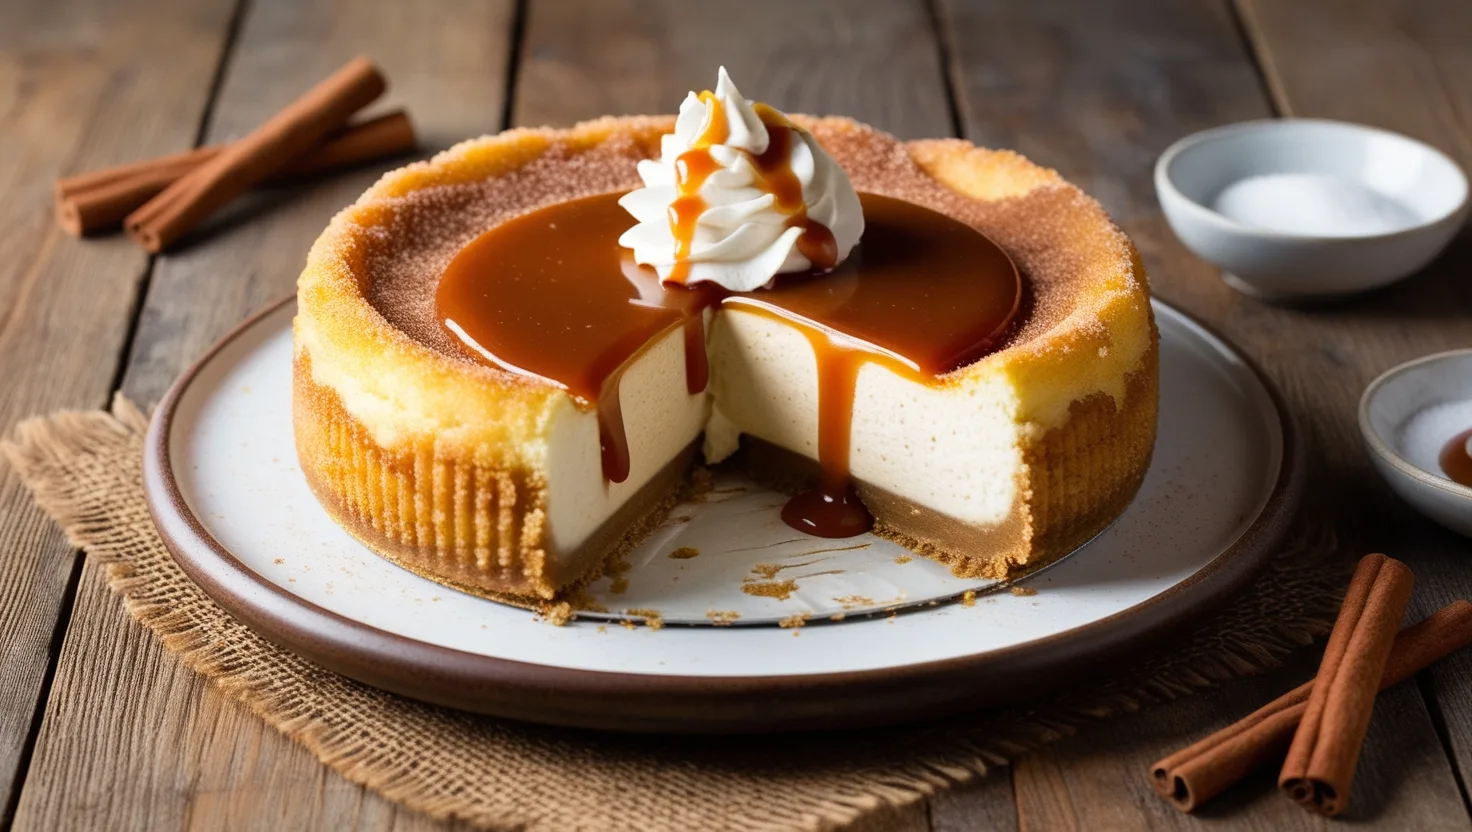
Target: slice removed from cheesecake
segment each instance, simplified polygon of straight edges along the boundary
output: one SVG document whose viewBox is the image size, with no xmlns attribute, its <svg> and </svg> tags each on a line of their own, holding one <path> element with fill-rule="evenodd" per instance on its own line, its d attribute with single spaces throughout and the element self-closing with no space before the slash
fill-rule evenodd
<svg viewBox="0 0 1472 832">
<path fill-rule="evenodd" d="M 566 130 L 520 130 L 463 144 L 433 159 L 388 175 L 332 223 L 313 249 L 298 289 L 294 423 L 304 472 L 328 512 L 373 550 L 421 574 L 471 591 L 546 598 L 593 573 L 605 558 L 634 544 L 662 516 L 699 457 L 741 466 L 763 480 L 794 491 L 812 484 L 822 452 L 819 330 L 872 347 L 855 363 L 847 466 L 879 532 L 968 575 L 1006 578 L 1037 568 L 1080 545 L 1118 516 L 1138 488 L 1149 461 L 1156 426 L 1156 338 L 1143 272 L 1133 248 L 1095 202 L 1055 175 L 1016 156 L 951 140 L 904 143 L 848 120 L 793 117 L 840 162 L 860 191 L 920 206 L 987 235 L 1015 265 L 1023 286 L 1016 314 L 987 354 L 924 377 L 860 334 L 735 296 L 699 311 L 700 340 L 691 340 L 688 316 L 653 325 L 619 369 L 616 395 L 628 470 L 609 472 L 606 400 L 474 352 L 442 326 L 436 294 L 453 261 L 482 235 L 537 210 L 637 187 L 633 162 L 654 155 L 671 119 L 605 119 Z M 692 384 L 692 345 L 705 344 L 706 384 Z"/>
</svg>

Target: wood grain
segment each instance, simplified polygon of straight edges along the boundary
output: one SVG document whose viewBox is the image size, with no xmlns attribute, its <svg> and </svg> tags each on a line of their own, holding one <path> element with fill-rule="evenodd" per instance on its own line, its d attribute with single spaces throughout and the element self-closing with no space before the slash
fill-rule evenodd
<svg viewBox="0 0 1472 832">
<path fill-rule="evenodd" d="M 233 0 L 149 0 L 123 10 L 109 0 L 38 0 L 0 4 L 0 252 L 0 434 L 7 434 L 19 419 L 61 408 L 93 408 L 106 404 L 148 259 L 121 237 L 83 244 L 60 233 L 51 219 L 51 187 L 55 176 L 185 148 L 193 142 L 223 46 Z M 76 558 L 58 531 L 33 503 L 7 466 L 0 465 L 0 692 L 0 825 L 4 825 L 33 721 Z"/>
<path fill-rule="evenodd" d="M 1017 832 L 1020 827 L 1014 793 L 1012 767 L 999 766 L 988 771 L 986 776 L 934 796 L 929 801 L 929 819 L 932 832 L 974 832 L 981 829 L 990 832 Z"/>
<path fill-rule="evenodd" d="M 252 5 L 211 120 L 207 141 L 226 141 L 242 135 L 355 54 L 370 55 L 391 82 L 389 92 L 371 111 L 406 107 L 428 155 L 460 140 L 501 129 L 513 1 L 438 0 L 424 4 L 271 1 Z M 139 403 L 156 402 L 181 370 L 222 334 L 250 313 L 292 291 L 308 250 L 334 213 L 351 202 L 384 171 L 407 163 L 409 158 L 385 161 L 303 186 L 267 192 L 234 204 L 193 236 L 194 244 L 158 262 L 122 388 Z"/>
<path fill-rule="evenodd" d="M 1258 678 L 1238 680 L 1224 686 L 1216 695 L 1189 698 L 1083 730 L 1076 736 L 1017 761 L 1017 797 L 1022 830 L 1125 829 L 1196 830 L 1227 823 L 1234 829 L 1255 830 L 1334 829 L 1350 822 L 1357 829 L 1465 830 L 1470 825 L 1454 783 L 1449 779 L 1444 756 L 1428 719 L 1385 719 L 1386 714 L 1426 713 L 1415 685 L 1403 684 L 1381 695 L 1354 787 L 1354 800 L 1339 822 L 1312 814 L 1277 793 L 1276 770 L 1269 768 L 1235 786 L 1191 816 L 1183 814 L 1155 795 L 1146 774 L 1160 747 L 1173 748 L 1181 736 L 1196 738 L 1221 728 L 1312 675 L 1312 668 L 1299 668 Z"/>
<path fill-rule="evenodd" d="M 1472 171 L 1472 4 L 1455 0 L 1411 0 L 1395 3 L 1337 0 L 1303 0 L 1288 4 L 1259 0 L 1241 0 L 1243 17 L 1281 110 L 1297 116 L 1347 119 L 1405 133 L 1438 147 Z M 1372 373 L 1419 355 L 1472 343 L 1472 294 L 1465 277 L 1472 268 L 1472 235 L 1465 229 L 1452 248 L 1423 274 L 1380 294 L 1385 301 L 1358 311 L 1364 319 L 1337 340 L 1358 345 Z M 1467 568 L 1472 545 L 1405 508 L 1377 479 L 1366 483 L 1377 508 L 1370 532 L 1376 545 L 1409 564 L 1417 574 L 1418 586 L 1410 615 L 1420 617 L 1455 598 L 1472 598 L 1472 572 Z M 1459 771 L 1463 801 L 1472 771 L 1472 656 L 1463 651 L 1420 675 L 1429 708 Z M 1316 48 L 1320 43 L 1334 43 L 1333 49 Z"/>
<path fill-rule="evenodd" d="M 1279 109 L 1284 115 L 1338 119 L 1387 127 L 1425 141 L 1452 155 L 1465 169 L 1472 169 L 1472 15 L 1472 5 L 1460 0 L 1297 0 L 1287 3 L 1270 0 L 1238 0 L 1245 29 L 1258 48 L 1261 65 Z"/>
<path fill-rule="evenodd" d="M 1311 308 L 1275 307 L 1242 296 L 1222 285 L 1215 268 L 1191 255 L 1176 240 L 1160 214 L 1152 186 L 1153 161 L 1172 141 L 1202 128 L 1273 114 L 1228 4 L 1214 0 L 1168 3 L 1122 0 L 1010 4 L 995 0 L 948 0 L 941 5 L 952 47 L 965 131 L 975 141 L 1014 148 L 1057 169 L 1099 198 L 1136 242 L 1144 256 L 1154 293 L 1209 321 L 1257 360 L 1279 386 L 1305 431 L 1312 462 L 1310 496 L 1315 510 L 1329 511 L 1348 555 L 1383 549 L 1408 562 L 1422 575 L 1426 564 L 1416 557 L 1428 532 L 1388 495 L 1363 456 L 1354 415 L 1359 394 L 1374 375 L 1400 360 L 1472 341 L 1472 295 L 1454 264 L 1467 262 L 1465 237 L 1456 251 L 1405 284 L 1362 298 Z M 1086 804 L 1072 801 L 1059 779 L 1093 743 L 1118 728 L 1086 729 L 1087 740 L 1048 753 L 1054 764 L 1019 762 L 1015 775 L 1021 824 L 1028 829 L 1030 817 L 1056 820 Z M 1119 735 L 1144 750 L 1132 788 L 1098 791 L 1100 816 L 1120 818 L 1155 808 L 1142 805 L 1143 766 L 1205 733 L 1162 721 L 1163 734 Z M 1423 794 L 1428 803 L 1458 787 L 1449 768 L 1427 760 L 1428 776 L 1401 781 L 1395 760 L 1368 753 L 1360 768 L 1362 783 L 1398 782 L 1397 799 Z M 1425 706 L 1377 710 L 1376 735 L 1435 737 L 1433 719 Z M 1303 41 L 1284 46 L 1307 62 L 1329 50 L 1322 35 L 1304 24 Z M 1227 690 L 1202 695 L 1200 707 L 1236 706 Z M 1310 668 L 1318 661 L 1315 650 L 1293 656 L 1295 667 Z M 1423 590 L 1415 603 L 1420 615 L 1435 607 Z M 1359 85 L 1346 79 L 1338 96 L 1355 95 Z M 1311 113 L 1288 91 L 1294 112 Z M 1260 3 L 1278 10 L 1299 4 Z M 1271 699 L 1272 689 L 1245 704 Z M 1397 695 L 1414 704 L 1414 691 Z M 1333 17 L 1325 3 L 1319 18 Z"/>
<path fill-rule="evenodd" d="M 182 669 L 158 645 L 155 637 L 126 615 L 96 568 L 84 571 L 75 615 L 63 649 L 63 660 L 32 771 L 25 784 L 15 829 L 428 829 L 437 825 L 341 778 L 192 673 Z"/>
<path fill-rule="evenodd" d="M 688 91 L 714 87 L 717 66 L 724 64 L 743 93 L 790 112 L 847 115 L 907 138 L 953 135 L 933 25 L 924 1 L 858 2 L 851 0 L 751 0 L 739 3 L 692 3 L 679 0 L 614 0 L 574 2 L 533 2 L 528 9 L 522 64 L 512 117 L 516 125 L 563 125 L 607 114 L 673 113 Z"/>
<path fill-rule="evenodd" d="M 95 570 L 87 570 L 64 644 L 47 713 L 18 809 L 18 829 L 173 828 L 417 828 L 429 822 L 347 781 L 176 663 L 144 628 L 129 622 Z M 511 26 L 511 1 L 447 0 L 408 3 L 251 1 L 211 116 L 206 142 L 237 137 L 355 54 L 368 54 L 382 66 L 393 88 L 380 107 L 405 105 L 431 145 L 499 129 Z M 248 200 L 188 242 L 180 252 L 157 260 L 124 378 L 123 391 L 140 403 L 155 401 L 179 372 L 221 334 L 260 306 L 291 291 L 308 247 L 334 212 L 355 198 L 382 170 L 403 160 Z"/>
<path fill-rule="evenodd" d="M 1408 357 L 1472 342 L 1472 242 L 1467 235 L 1421 276 L 1371 296 L 1315 308 L 1275 308 L 1236 295 L 1175 241 L 1157 211 L 1149 175 L 1155 156 L 1173 139 L 1206 126 L 1272 113 L 1226 0 L 1058 0 L 1020 5 L 999 0 L 937 0 L 952 63 L 943 68 L 925 2 L 757 2 L 700 7 L 676 0 L 532 0 L 528 12 L 512 115 L 518 124 L 563 124 L 611 112 L 670 112 L 686 90 L 709 86 L 722 61 L 748 93 L 794 111 L 845 113 L 910 138 L 953 132 L 942 72 L 950 70 L 967 137 L 1023 151 L 1098 195 L 1141 246 L 1157 293 L 1222 328 L 1280 384 L 1311 439 L 1317 501 L 1333 508 L 1349 552 L 1383 548 L 1411 564 L 1420 578 L 1416 615 L 1472 593 L 1467 544 L 1408 512 L 1378 483 L 1360 451 L 1352 413 L 1361 388 L 1377 372 Z M 46 205 L 52 176 L 185 147 L 193 137 L 230 19 L 229 0 L 136 0 L 122 9 L 98 0 L 34 0 L 0 5 L 0 243 L 9 256 L 0 261 L 0 429 L 27 413 L 105 402 L 140 285 L 148 287 L 123 387 L 142 402 L 154 401 L 183 366 L 233 323 L 291 287 L 307 246 L 331 214 L 372 180 L 372 170 L 254 199 L 230 211 L 149 274 L 147 260 L 122 239 L 80 243 L 53 235 Z M 17 828 L 428 828 L 437 826 L 347 782 L 174 663 L 85 570 L 17 815 Z M 400 3 L 253 0 L 208 128 L 209 141 L 237 136 L 351 55 L 363 51 L 380 61 L 432 147 L 499 127 L 512 1 Z M 1466 0 L 1239 0 L 1244 28 L 1281 112 L 1358 119 L 1420 136 L 1469 163 L 1472 39 Z M 948 795 L 872 818 L 870 828 L 1171 828 L 1225 821 L 1248 828 L 1293 829 L 1321 823 L 1272 795 L 1270 777 L 1225 794 L 1199 821 L 1178 815 L 1149 793 L 1143 768 L 1160 755 L 1223 725 L 1310 674 L 1318 656 L 1304 650 L 1287 670 L 1099 726 Z M 1376 828 L 1468 828 L 1468 817 L 1437 732 L 1449 743 L 1465 779 L 1472 762 L 1472 657 L 1457 656 L 1381 699 L 1356 790 L 1360 824 Z M 0 783 L 11 784 L 46 664 L 47 648 L 71 566 L 67 548 L 7 473 L 0 478 L 0 646 Z"/>
</svg>

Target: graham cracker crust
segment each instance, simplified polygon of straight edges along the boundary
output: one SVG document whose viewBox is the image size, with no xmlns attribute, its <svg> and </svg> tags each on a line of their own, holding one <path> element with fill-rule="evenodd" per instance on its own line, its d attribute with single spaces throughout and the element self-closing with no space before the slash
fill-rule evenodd
<svg viewBox="0 0 1472 832">
<path fill-rule="evenodd" d="M 336 392 L 312 381 L 308 354 L 296 358 L 294 407 L 311 410 L 310 418 L 294 418 L 298 453 L 309 485 L 326 511 L 349 533 L 380 556 L 420 576 L 469 593 L 528 608 L 541 609 L 536 599 L 550 600 L 570 592 L 602 574 L 598 566 L 616 562 L 664 522 L 673 507 L 692 493 L 696 443 L 690 443 L 578 546 L 568 552 L 549 552 L 542 531 L 546 486 L 525 473 L 479 466 L 467 473 L 455 458 L 439 459 L 433 447 L 399 454 L 387 453 L 343 406 Z"/>
</svg>

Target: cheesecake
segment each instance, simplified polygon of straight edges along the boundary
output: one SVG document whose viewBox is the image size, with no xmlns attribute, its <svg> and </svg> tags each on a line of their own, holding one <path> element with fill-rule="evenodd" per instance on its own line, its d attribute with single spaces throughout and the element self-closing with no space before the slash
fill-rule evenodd
<svg viewBox="0 0 1472 832">
<path fill-rule="evenodd" d="M 294 431 L 303 473 L 322 505 L 344 528 L 380 555 L 433 580 L 491 597 L 547 600 L 591 577 L 659 525 L 702 466 L 732 466 L 791 494 L 782 518 L 802 533 L 834 538 L 874 532 L 948 565 L 957 575 L 1006 580 L 1036 569 L 1077 548 L 1113 521 L 1133 498 L 1149 465 L 1156 429 L 1158 341 L 1143 269 L 1135 249 L 1096 202 L 1053 172 L 1014 154 L 954 140 L 903 141 L 848 119 L 791 116 L 745 101 L 723 73 L 715 90 L 687 99 L 678 117 L 610 117 L 563 129 L 518 129 L 464 143 L 431 159 L 388 174 L 336 218 L 313 246 L 299 283 L 294 335 Z"/>
</svg>

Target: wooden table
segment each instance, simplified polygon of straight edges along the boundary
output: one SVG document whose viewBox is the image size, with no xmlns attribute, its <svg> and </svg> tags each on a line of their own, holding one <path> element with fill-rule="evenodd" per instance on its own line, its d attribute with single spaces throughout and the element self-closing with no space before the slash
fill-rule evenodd
<svg viewBox="0 0 1472 832">
<path fill-rule="evenodd" d="M 59 233 L 48 214 L 54 177 L 238 136 L 357 52 L 375 57 L 393 81 L 392 102 L 409 106 L 430 148 L 513 125 L 566 124 L 605 113 L 670 112 L 688 89 L 707 87 L 723 62 L 749 93 L 790 111 L 848 114 L 905 137 L 954 136 L 1017 150 L 1060 171 L 1100 199 L 1140 245 L 1156 293 L 1226 332 L 1279 383 L 1313 443 L 1313 497 L 1333 508 L 1343 541 L 1355 551 L 1382 549 L 1410 562 L 1419 578 L 1414 615 L 1472 595 L 1470 547 L 1397 503 L 1369 468 L 1354 426 L 1354 407 L 1366 381 L 1389 366 L 1425 353 L 1472 344 L 1472 236 L 1466 233 L 1425 274 L 1366 297 L 1314 308 L 1275 308 L 1235 294 L 1170 235 L 1151 191 L 1152 162 L 1178 136 L 1225 122 L 1290 115 L 1340 118 L 1387 127 L 1432 142 L 1472 170 L 1472 0 L 874 0 L 750 0 L 704 4 L 680 0 L 334 0 L 6 0 L 0 10 L 0 429 L 54 408 L 100 408 L 115 392 L 152 404 L 187 363 L 245 315 L 291 290 L 310 241 L 378 172 L 363 171 L 237 205 L 179 253 L 150 258 L 120 236 L 80 242 Z M 177 664 L 121 607 L 5 469 L 0 484 L 0 823 L 21 828 L 425 828 L 436 825 L 344 780 Z M 1196 817 L 1181 816 L 1151 794 L 1143 770 L 1160 755 L 1237 717 L 1312 673 L 1318 655 L 1304 648 L 1281 670 L 1086 729 L 974 785 L 874 820 L 875 829 L 1193 828 L 1216 825 L 1288 830 L 1327 825 L 1274 794 L 1269 775 L 1234 790 Z M 1353 819 L 1358 826 L 1391 829 L 1471 828 L 1466 780 L 1472 771 L 1472 654 L 1452 658 L 1380 698 L 1360 768 Z"/>
</svg>

